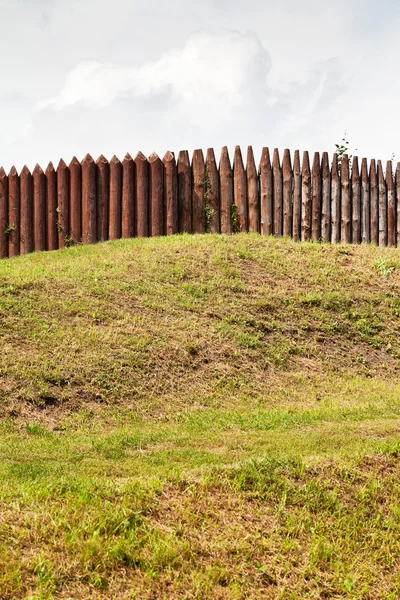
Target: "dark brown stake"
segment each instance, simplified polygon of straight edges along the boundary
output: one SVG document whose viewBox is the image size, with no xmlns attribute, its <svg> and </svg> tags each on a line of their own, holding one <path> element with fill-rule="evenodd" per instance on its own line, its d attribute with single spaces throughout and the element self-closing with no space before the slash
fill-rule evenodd
<svg viewBox="0 0 400 600">
<path fill-rule="evenodd" d="M 361 184 L 359 170 L 358 157 L 353 157 L 352 166 L 351 184 L 352 186 L 352 242 L 357 244 L 361 244 Z"/>
<path fill-rule="evenodd" d="M 392 163 L 389 159 L 386 166 L 386 175 L 387 197 L 387 225 L 388 229 L 387 240 L 388 246 L 394 246 L 396 243 L 396 217 L 395 194 L 395 184 L 393 176 L 392 167 Z"/>
<path fill-rule="evenodd" d="M 20 226 L 21 230 L 20 245 L 20 253 L 25 254 L 33 251 L 34 248 L 33 243 L 33 185 L 32 176 L 27 166 L 24 166 L 20 175 Z"/>
<path fill-rule="evenodd" d="M 33 223 L 34 251 L 42 251 L 46 250 L 46 185 L 45 176 L 40 166 L 36 164 L 33 174 Z"/>
<path fill-rule="evenodd" d="M 368 172 L 367 159 L 363 157 L 361 165 L 361 238 L 363 243 L 370 243 L 370 193 Z"/>
<path fill-rule="evenodd" d="M 8 237 L 10 233 L 9 225 L 8 220 L 8 179 L 5 171 L 3 167 L 0 167 L 0 258 L 4 258 L 8 257 Z"/>
<path fill-rule="evenodd" d="M 232 234 L 232 208 L 234 200 L 233 189 L 233 173 L 228 150 L 226 146 L 224 146 L 221 151 L 219 171 L 220 190 L 221 202 L 221 233 L 228 234 Z"/>
<path fill-rule="evenodd" d="M 163 159 L 164 171 L 164 227 L 166 235 L 172 235 L 178 233 L 178 182 L 177 167 L 174 153 L 167 151 Z"/>
<path fill-rule="evenodd" d="M 249 225 L 248 220 L 247 184 L 246 179 L 246 175 L 241 152 L 240 146 L 235 147 L 233 172 L 234 180 L 234 203 L 236 207 L 237 215 L 237 228 L 238 232 L 248 232 Z"/>
<path fill-rule="evenodd" d="M 331 179 L 331 239 L 332 243 L 336 243 L 340 242 L 341 230 L 341 187 L 339 171 L 338 157 L 336 153 L 334 153 L 332 162 Z"/>
<path fill-rule="evenodd" d="M 139 152 L 136 156 L 134 160 L 136 167 L 136 192 L 135 197 L 136 203 L 136 235 L 139 237 L 148 237 L 149 233 L 149 176 L 148 161 L 142 152 Z"/>
<path fill-rule="evenodd" d="M 135 202 L 136 176 L 135 177 L 136 166 L 131 156 L 128 152 L 122 162 L 122 219 L 121 232 L 123 238 L 130 238 L 134 237 L 135 231 L 135 214 L 134 210 L 135 206 Z"/>
<path fill-rule="evenodd" d="M 370 235 L 372 243 L 379 244 L 379 203 L 378 180 L 375 158 L 370 161 L 370 174 L 369 178 L 370 182 L 370 223 L 371 231 Z"/>
<path fill-rule="evenodd" d="M 58 219 L 57 210 L 57 176 L 56 171 L 52 163 L 50 162 L 45 172 L 46 180 L 46 244 L 47 250 L 56 250 L 58 247 L 58 238 L 57 223 Z"/>
<path fill-rule="evenodd" d="M 378 197 L 379 215 L 378 219 L 379 227 L 379 246 L 387 246 L 387 195 L 386 184 L 382 164 L 380 160 L 377 161 L 378 181 Z"/>
<path fill-rule="evenodd" d="M 247 187 L 248 199 L 249 221 L 249 232 L 256 233 L 260 233 L 260 212 L 259 205 L 260 207 L 258 184 L 258 176 L 252 147 L 248 145 L 246 167 Z"/>
<path fill-rule="evenodd" d="M 284 152 L 282 162 L 283 190 L 283 235 L 287 237 L 292 235 L 293 211 L 293 200 L 292 196 L 293 184 L 293 175 L 291 163 L 290 149 L 285 149 Z"/>
<path fill-rule="evenodd" d="M 109 239 L 113 240 L 121 238 L 122 220 L 122 165 L 118 158 L 114 155 L 110 162 L 110 176 L 109 215 Z"/>
<path fill-rule="evenodd" d="M 81 165 L 77 158 L 74 156 L 69 165 L 70 177 L 70 234 L 71 240 L 75 243 L 80 243 L 82 240 L 82 180 Z"/>
<path fill-rule="evenodd" d="M 218 171 L 214 151 L 212 148 L 208 148 L 206 155 L 206 164 L 208 196 L 209 224 L 209 229 L 210 233 L 220 233 L 220 203 L 219 180 Z"/>
<path fill-rule="evenodd" d="M 398 247 L 400 243 L 400 162 L 397 163 L 395 178 L 396 196 L 396 206 L 397 210 L 396 219 L 397 225 L 396 227 L 397 233 L 396 237 L 397 245 Z"/>
<path fill-rule="evenodd" d="M 311 234 L 311 175 L 308 150 L 303 152 L 302 171 L 302 218 L 301 237 L 302 241 L 309 241 Z"/>
<path fill-rule="evenodd" d="M 322 201 L 321 224 L 321 237 L 324 242 L 330 242 L 331 238 L 330 224 L 331 222 L 331 180 L 329 164 L 329 157 L 327 152 L 323 152 L 321 164 L 322 178 Z"/>
<path fill-rule="evenodd" d="M 61 159 L 58 165 L 57 170 L 57 218 L 58 240 L 59 249 L 65 247 L 69 236 L 69 170 L 65 162 Z"/>
<path fill-rule="evenodd" d="M 293 173 L 294 180 L 293 195 L 293 240 L 298 242 L 301 238 L 301 215 L 302 193 L 302 181 L 300 161 L 300 155 L 299 150 L 295 150 L 294 154 Z"/>
<path fill-rule="evenodd" d="M 277 236 L 282 236 L 283 232 L 283 189 L 282 170 L 280 164 L 279 150 L 275 147 L 273 157 L 273 163 L 272 167 L 273 171 L 273 196 L 274 218 L 274 234 Z"/>
<path fill-rule="evenodd" d="M 96 187 L 97 209 L 97 241 L 104 241 L 108 239 L 109 227 L 110 181 L 110 166 L 106 158 L 102 155 L 96 160 Z"/>
<path fill-rule="evenodd" d="M 191 171 L 188 151 L 180 151 L 178 157 L 178 191 L 179 233 L 192 233 L 192 204 L 191 181 Z"/>
<path fill-rule="evenodd" d="M 20 254 L 20 180 L 16 168 L 13 166 L 10 171 L 8 177 L 8 211 L 9 241 L 9 247 L 8 252 L 10 257 L 16 256 Z"/>
<path fill-rule="evenodd" d="M 344 154 L 342 158 L 341 169 L 341 240 L 346 243 L 351 243 L 351 203 L 350 180 L 349 159 L 347 154 Z"/>
<path fill-rule="evenodd" d="M 156 153 L 152 153 L 148 160 L 149 164 L 149 184 L 150 206 L 150 215 L 149 219 L 150 223 L 150 236 L 162 236 L 164 233 L 163 194 L 163 174 L 164 168 L 161 160 Z"/>
<path fill-rule="evenodd" d="M 319 152 L 315 152 L 314 154 L 312 170 L 312 208 L 311 210 L 312 214 L 311 233 L 312 239 L 317 240 L 321 239 L 321 216 L 322 194 L 322 183 L 321 174 L 320 157 Z"/>
<path fill-rule="evenodd" d="M 92 243 L 96 242 L 97 229 L 96 224 L 96 166 L 94 160 L 88 153 L 82 161 L 82 239 L 83 243 Z"/>
<path fill-rule="evenodd" d="M 273 235 L 273 183 L 272 168 L 270 158 L 269 149 L 265 146 L 262 151 L 259 168 L 260 188 L 260 203 L 261 225 L 261 234 L 266 235 Z"/>
<path fill-rule="evenodd" d="M 205 231 L 205 168 L 203 152 L 199 149 L 194 151 L 192 159 L 192 231 L 195 233 L 204 233 Z"/>
</svg>

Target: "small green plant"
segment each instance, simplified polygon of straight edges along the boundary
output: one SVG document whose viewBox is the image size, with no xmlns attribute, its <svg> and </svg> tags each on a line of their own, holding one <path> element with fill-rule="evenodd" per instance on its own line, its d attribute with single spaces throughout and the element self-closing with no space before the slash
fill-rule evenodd
<svg viewBox="0 0 400 600">
<path fill-rule="evenodd" d="M 9 225 L 5 228 L 4 233 L 4 235 L 9 236 L 13 233 L 12 232 L 16 230 L 16 226 L 14 225 Z"/>
<path fill-rule="evenodd" d="M 237 207 L 234 203 L 231 206 L 231 216 L 232 232 L 234 233 L 238 233 L 239 231 L 239 220 L 238 216 Z"/>
<path fill-rule="evenodd" d="M 392 262 L 387 260 L 387 258 L 383 257 L 377 261 L 374 266 L 383 277 L 386 277 L 396 269 L 396 265 Z"/>
<path fill-rule="evenodd" d="M 65 236 L 64 239 L 64 244 L 66 248 L 68 248 L 74 245 L 74 241 L 71 236 Z"/>
<path fill-rule="evenodd" d="M 349 148 L 349 142 L 347 138 L 348 137 L 347 132 L 347 130 L 345 130 L 343 137 L 340 143 L 335 145 L 336 150 L 335 151 L 338 157 L 339 172 L 341 170 L 341 166 L 343 159 L 344 155 L 348 154 Z M 349 165 L 351 168 L 352 162 L 353 154 L 349 154 L 348 156 L 349 160 Z M 355 152 L 358 150 L 356 149 L 353 151 Z"/>
</svg>

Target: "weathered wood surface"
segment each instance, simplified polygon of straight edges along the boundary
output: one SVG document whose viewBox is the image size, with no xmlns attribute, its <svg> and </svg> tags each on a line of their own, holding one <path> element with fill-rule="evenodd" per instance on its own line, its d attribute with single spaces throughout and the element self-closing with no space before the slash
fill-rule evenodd
<svg viewBox="0 0 400 600">
<path fill-rule="evenodd" d="M 387 199 L 387 242 L 388 246 L 394 246 L 396 243 L 396 210 L 395 187 L 395 183 L 393 175 L 392 167 L 392 163 L 389 159 L 386 166 L 386 177 Z"/>
<path fill-rule="evenodd" d="M 109 231 L 110 197 L 110 165 L 104 156 L 100 155 L 96 162 L 96 185 L 97 215 L 96 223 L 97 229 L 97 241 L 104 241 L 108 239 L 109 235 Z"/>
<path fill-rule="evenodd" d="M 273 184 L 272 167 L 270 159 L 269 149 L 265 147 L 262 150 L 259 168 L 260 192 L 260 208 L 261 234 L 266 235 L 271 235 L 273 232 Z"/>
<path fill-rule="evenodd" d="M 361 206 L 362 218 L 361 239 L 362 243 L 370 243 L 370 189 L 368 171 L 367 159 L 363 157 L 361 167 Z"/>
<path fill-rule="evenodd" d="M 338 158 L 337 153 L 334 153 L 332 161 L 331 178 L 331 239 L 332 243 L 336 243 L 340 242 L 341 234 L 341 188 Z"/>
<path fill-rule="evenodd" d="M 57 214 L 57 176 L 56 171 L 52 162 L 50 162 L 45 172 L 46 178 L 46 244 L 47 250 L 54 250 L 58 248 Z"/>
<path fill-rule="evenodd" d="M 122 191 L 121 214 L 121 234 L 122 238 L 130 238 L 135 236 L 135 199 L 136 181 L 135 164 L 131 155 L 127 153 L 122 162 Z"/>
<path fill-rule="evenodd" d="M 370 184 L 370 240 L 372 243 L 379 244 L 379 199 L 378 182 L 378 178 L 375 159 L 372 159 L 370 163 L 369 186 Z"/>
<path fill-rule="evenodd" d="M 293 169 L 293 240 L 298 242 L 301 238 L 301 216 L 302 194 L 302 180 L 300 160 L 300 155 L 299 150 L 295 150 L 294 154 Z"/>
<path fill-rule="evenodd" d="M 321 236 L 321 216 L 322 194 L 322 188 L 321 169 L 319 152 L 315 152 L 314 155 L 312 169 L 312 206 L 311 210 L 312 214 L 311 221 L 311 236 L 313 240 L 319 240 Z"/>
<path fill-rule="evenodd" d="M 164 219 L 165 233 L 168 235 L 172 235 L 178 233 L 178 180 L 177 167 L 175 157 L 172 152 L 167 152 L 163 158 L 164 172 Z"/>
<path fill-rule="evenodd" d="M 69 165 L 70 179 L 70 234 L 71 240 L 75 243 L 80 243 L 82 239 L 82 172 L 81 165 L 77 158 L 73 157 Z"/>
<path fill-rule="evenodd" d="M 138 152 L 134 160 L 136 167 L 136 233 L 137 237 L 149 237 L 149 171 L 147 159 L 142 152 Z"/>
<path fill-rule="evenodd" d="M 9 245 L 8 249 L 9 257 L 20 255 L 20 180 L 16 168 L 13 166 L 10 171 L 8 177 L 8 222 L 10 230 L 9 233 Z"/>
<path fill-rule="evenodd" d="M 193 151 L 192 164 L 192 229 L 193 233 L 205 233 L 205 168 L 204 156 L 202 150 L 198 149 Z"/>
<path fill-rule="evenodd" d="M 57 168 L 57 218 L 58 244 L 59 248 L 65 247 L 69 236 L 69 170 L 65 162 L 61 159 Z M 95 241 L 97 241 L 95 236 Z"/>
<path fill-rule="evenodd" d="M 396 168 L 395 178 L 396 194 L 396 227 L 397 245 L 399 245 L 400 243 L 400 162 L 398 162 Z"/>
<path fill-rule="evenodd" d="M 188 151 L 180 151 L 178 157 L 178 202 L 179 224 L 179 233 L 192 233 L 192 204 L 191 181 L 191 169 Z"/>
<path fill-rule="evenodd" d="M 386 183 L 385 179 L 381 160 L 377 160 L 378 182 L 378 198 L 379 214 L 378 218 L 379 234 L 379 246 L 387 246 L 387 196 Z"/>
<path fill-rule="evenodd" d="M 221 227 L 221 233 L 226 234 L 232 234 L 232 208 L 234 203 L 233 172 L 231 165 L 228 149 L 225 145 L 221 151 L 219 170 L 220 201 L 221 215 L 220 219 Z"/>
<path fill-rule="evenodd" d="M 361 185 L 359 169 L 358 157 L 354 156 L 352 162 L 352 173 L 351 177 L 352 199 L 352 242 L 359 244 L 361 243 Z"/>
<path fill-rule="evenodd" d="M 351 199 L 350 176 L 350 169 L 349 158 L 347 154 L 344 154 L 342 158 L 341 167 L 341 241 L 347 243 L 351 243 L 351 220 L 352 216 L 351 211 Z"/>
<path fill-rule="evenodd" d="M 273 175 L 273 201 L 274 219 L 273 224 L 275 236 L 281 236 L 283 233 L 283 180 L 280 162 L 279 150 L 276 147 L 274 150 L 272 167 Z"/>
<path fill-rule="evenodd" d="M 0 167 L 0 258 L 4 258 L 8 257 L 8 237 L 9 233 L 8 218 L 8 178 L 4 169 L 5 168 Z"/>
<path fill-rule="evenodd" d="M 246 174 L 243 162 L 241 150 L 239 146 L 235 147 L 233 172 L 234 176 L 234 201 L 237 212 L 237 219 L 238 221 L 237 226 L 239 232 L 248 232 L 248 208 L 247 187 Z"/>
<path fill-rule="evenodd" d="M 33 251 L 33 183 L 32 176 L 27 166 L 24 166 L 20 175 L 20 253 L 25 254 Z"/>
<path fill-rule="evenodd" d="M 248 145 L 246 165 L 246 171 L 248 199 L 249 221 L 249 232 L 254 233 L 260 233 L 259 201 L 258 178 L 257 170 L 254 157 L 253 148 Z"/>
<path fill-rule="evenodd" d="M 46 185 L 44 172 L 38 164 L 34 167 L 33 176 L 33 242 L 35 251 L 42 251 L 46 250 Z"/>
<path fill-rule="evenodd" d="M 293 174 L 291 162 L 290 149 L 285 149 L 282 160 L 282 169 L 283 191 L 283 235 L 287 237 L 292 236 L 293 222 Z"/>
<path fill-rule="evenodd" d="M 323 152 L 321 163 L 322 187 L 321 223 L 321 237 L 324 242 L 329 242 L 331 239 L 331 233 L 330 229 L 331 221 L 331 178 L 329 164 L 329 157 L 327 152 Z"/>
<path fill-rule="evenodd" d="M 164 232 L 164 214 L 163 197 L 164 189 L 163 172 L 164 170 L 162 161 L 156 153 L 152 153 L 148 159 L 149 165 L 149 178 L 150 210 L 149 214 L 150 230 L 150 236 L 162 236 Z"/>
<path fill-rule="evenodd" d="M 107 223 L 109 239 L 114 240 L 122 237 L 122 213 L 123 191 L 123 174 L 122 165 L 119 159 L 114 155 L 110 161 L 109 180 L 109 218 Z"/>
<path fill-rule="evenodd" d="M 307 151 L 303 152 L 302 171 L 302 215 L 301 238 L 302 241 L 306 241 L 310 240 L 311 232 L 311 175 L 309 159 L 309 155 Z"/>
<path fill-rule="evenodd" d="M 208 224 L 210 233 L 220 233 L 220 201 L 219 178 L 218 169 L 213 148 L 208 148 L 206 155 L 206 171 L 207 177 L 206 177 L 208 209 L 209 213 L 209 222 Z"/>
<path fill-rule="evenodd" d="M 82 161 L 82 239 L 83 243 L 94 243 L 96 240 L 97 231 L 96 224 L 96 166 L 94 160 L 88 153 Z"/>
</svg>

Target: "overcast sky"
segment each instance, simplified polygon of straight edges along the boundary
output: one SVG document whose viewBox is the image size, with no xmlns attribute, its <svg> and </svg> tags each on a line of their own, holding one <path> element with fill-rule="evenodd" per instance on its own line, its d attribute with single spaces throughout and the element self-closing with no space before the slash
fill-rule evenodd
<svg viewBox="0 0 400 600">
<path fill-rule="evenodd" d="M 394 153 L 400 160 L 400 78 L 397 73 L 400 55 L 400 2 L 396 0 L 247 0 L 203 0 L 199 2 L 181 0 L 0 0 L 1 19 L 0 138 L 0 163 L 6 167 L 41 164 L 91 153 L 96 158 L 102 153 L 109 158 L 141 150 L 146 154 L 214 146 L 219 156 L 220 147 L 252 144 L 258 158 L 262 146 L 331 152 L 347 128 L 351 150 L 358 149 L 357 155 L 387 159 Z"/>
</svg>

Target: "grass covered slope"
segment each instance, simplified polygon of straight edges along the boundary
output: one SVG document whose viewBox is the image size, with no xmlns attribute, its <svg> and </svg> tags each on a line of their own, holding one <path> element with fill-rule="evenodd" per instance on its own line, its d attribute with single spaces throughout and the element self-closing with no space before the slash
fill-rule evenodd
<svg viewBox="0 0 400 600">
<path fill-rule="evenodd" d="M 400 256 L 397 249 L 306 244 L 249 235 L 227 237 L 207 235 L 120 241 L 0 261 L 0 409 L 2 417 L 0 444 L 0 598 L 233 598 L 400 598 L 398 543 L 399 536 L 400 314 Z"/>
</svg>

